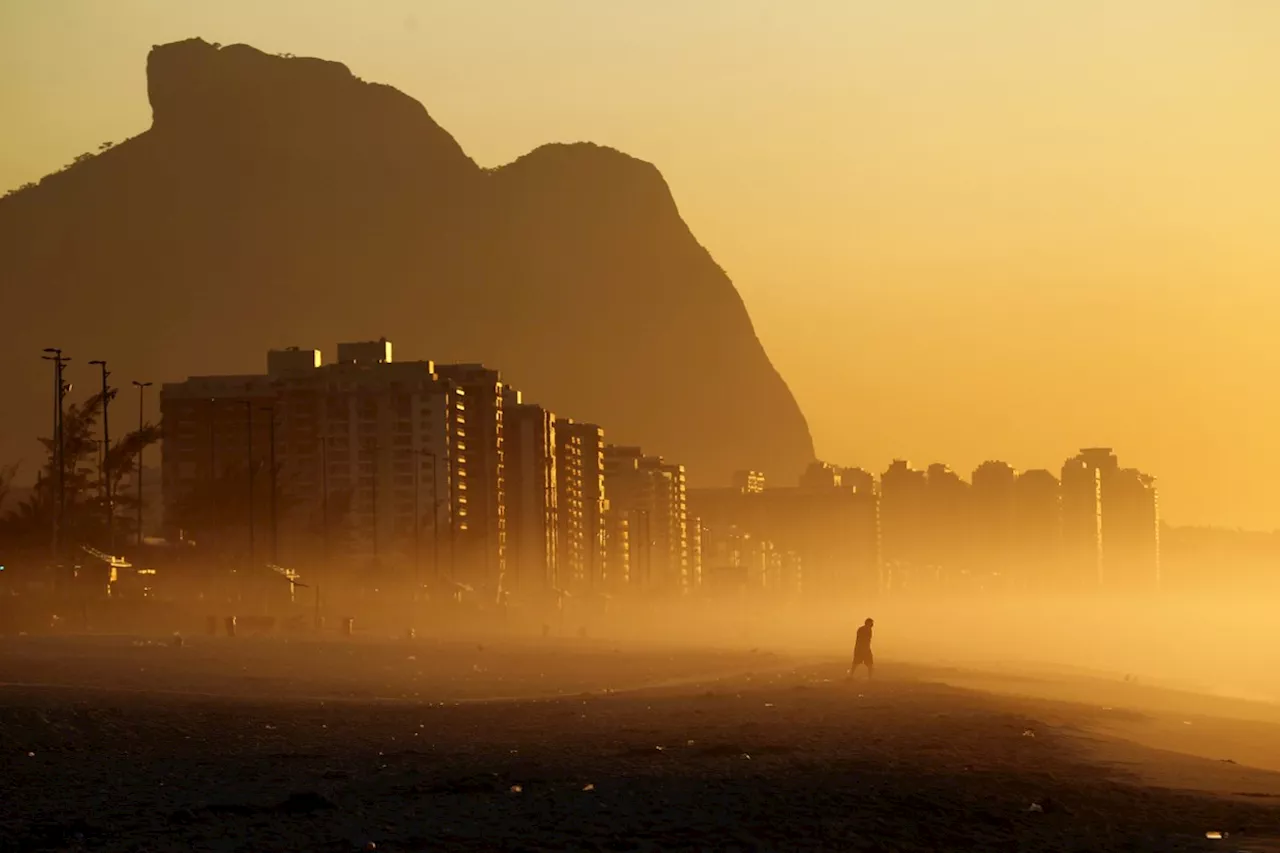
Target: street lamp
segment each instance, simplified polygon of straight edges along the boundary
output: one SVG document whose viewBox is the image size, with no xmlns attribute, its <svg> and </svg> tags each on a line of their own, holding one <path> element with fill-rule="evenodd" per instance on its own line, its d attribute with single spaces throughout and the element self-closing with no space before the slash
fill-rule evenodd
<svg viewBox="0 0 1280 853">
<path fill-rule="evenodd" d="M 42 359 L 54 362 L 54 403 L 53 426 L 54 462 L 57 468 L 56 486 L 58 493 L 52 535 L 52 548 L 55 558 L 59 549 L 61 528 L 65 507 L 65 465 L 62 415 L 63 411 L 63 401 L 71 386 L 62 381 L 65 364 L 71 360 L 63 357 L 61 348 L 44 348 Z"/>
<path fill-rule="evenodd" d="M 92 360 L 89 364 L 101 367 L 103 427 L 103 449 L 100 466 L 100 474 L 102 498 L 106 515 L 109 549 L 114 555 L 114 516 L 112 483 L 107 464 L 110 452 L 109 415 L 109 404 L 112 394 L 108 384 L 109 371 L 105 360 Z"/>
<path fill-rule="evenodd" d="M 137 543 L 140 548 L 143 541 L 143 459 L 144 445 L 140 442 L 138 450 L 137 471 L 137 496 L 138 500 L 137 515 Z M 141 382 L 135 379 L 132 383 L 139 390 L 139 438 L 141 442 L 141 433 L 144 427 L 144 403 L 145 389 L 151 386 L 152 382 Z"/>
</svg>

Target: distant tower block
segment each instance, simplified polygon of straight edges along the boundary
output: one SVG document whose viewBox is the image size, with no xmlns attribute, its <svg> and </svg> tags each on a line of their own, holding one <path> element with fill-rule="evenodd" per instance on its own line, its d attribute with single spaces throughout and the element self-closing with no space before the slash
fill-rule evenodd
<svg viewBox="0 0 1280 853">
<path fill-rule="evenodd" d="M 267 374 L 271 377 L 279 377 L 285 375 L 313 370 L 322 366 L 322 355 L 319 349 L 303 349 L 295 346 L 280 350 L 269 350 L 267 354 Z"/>
<path fill-rule="evenodd" d="M 765 474 L 752 470 L 738 470 L 732 475 L 731 484 L 733 488 L 744 494 L 755 494 L 762 493 L 765 489 Z"/>
<path fill-rule="evenodd" d="M 384 337 L 376 341 L 339 343 L 337 347 L 337 362 L 341 364 L 387 364 L 392 363 L 392 343 Z"/>
</svg>

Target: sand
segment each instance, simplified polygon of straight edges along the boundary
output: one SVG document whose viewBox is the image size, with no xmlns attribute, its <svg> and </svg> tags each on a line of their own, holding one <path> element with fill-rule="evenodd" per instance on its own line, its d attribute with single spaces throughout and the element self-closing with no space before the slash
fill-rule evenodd
<svg viewBox="0 0 1280 853">
<path fill-rule="evenodd" d="M 601 643 L 289 642 L 267 639 L 197 639 L 179 647 L 137 638 L 0 639 L 0 850 L 138 850 L 296 851 L 419 850 L 1081 850 L 1280 850 L 1280 776 L 1252 766 L 1243 752 L 1230 762 L 1152 748 L 1129 735 L 1150 729 L 1158 741 L 1172 709 L 1144 711 L 1048 698 L 1030 682 L 916 668 L 883 660 L 876 683 L 845 680 L 843 661 L 751 651 L 647 650 Z M 1270 725 L 1266 721 L 1200 717 L 1222 728 Z M 994 682 L 981 689 L 958 685 L 966 677 Z M 1209 829 L 1231 833 L 1224 842 L 1205 838 Z M 1265 738 L 1273 729 L 1252 728 L 1247 735 Z"/>
</svg>

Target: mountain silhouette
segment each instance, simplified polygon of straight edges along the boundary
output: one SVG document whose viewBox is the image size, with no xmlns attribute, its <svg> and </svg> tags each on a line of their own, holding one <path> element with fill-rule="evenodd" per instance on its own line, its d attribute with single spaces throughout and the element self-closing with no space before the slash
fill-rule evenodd
<svg viewBox="0 0 1280 853">
<path fill-rule="evenodd" d="M 88 359 L 109 359 L 115 384 L 127 388 L 130 380 L 175 381 L 192 374 L 261 372 L 269 347 L 318 346 L 331 358 L 336 341 L 389 337 L 398 357 L 487 363 L 533 399 L 561 415 L 602 424 L 611 443 L 634 443 L 687 465 L 692 483 L 722 483 L 733 469 L 754 468 L 790 481 L 814 456 L 803 414 L 762 348 L 735 287 L 682 221 L 666 183 L 653 165 L 589 143 L 546 145 L 499 169 L 481 169 L 419 103 L 391 87 L 363 82 L 338 62 L 268 55 L 244 44 L 222 47 L 195 39 L 152 48 L 147 65 L 152 127 L 0 200 L 0 268 L 7 324 L 0 338 L 1 461 L 27 457 L 26 474 L 35 471 L 35 434 L 48 434 L 52 379 L 39 350 L 59 345 L 74 359 L 68 373 L 85 393 L 100 381 Z M 127 427 L 136 417 L 136 397 L 112 412 Z"/>
</svg>

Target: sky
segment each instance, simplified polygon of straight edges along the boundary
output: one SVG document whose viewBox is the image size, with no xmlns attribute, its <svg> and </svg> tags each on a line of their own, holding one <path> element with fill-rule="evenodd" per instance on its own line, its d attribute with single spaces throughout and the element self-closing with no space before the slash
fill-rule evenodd
<svg viewBox="0 0 1280 853">
<path fill-rule="evenodd" d="M 1280 108 L 1280 4 L 1267 0 L 908 0 L 469 0 L 350 2 L 346 0 L 227 0 L 201 4 L 162 0 L 0 0 L 0 113 L 7 121 L 0 156 L 0 191 L 38 178 L 107 140 L 120 141 L 149 126 L 144 60 L 151 45 L 191 37 L 342 61 L 365 80 L 389 83 L 419 100 L 482 166 L 502 164 L 545 142 L 586 140 L 613 146 L 660 167 L 690 228 L 737 284 L 763 344 L 806 413 L 820 458 L 880 471 L 894 458 L 947 463 L 966 474 L 986 458 L 1054 470 L 1080 446 L 1111 445 L 1124 463 L 1157 476 L 1163 517 L 1173 523 L 1280 529 L 1280 458 L 1274 439 L 1280 407 L 1280 351 L 1273 332 L 1280 309 Z"/>
</svg>

